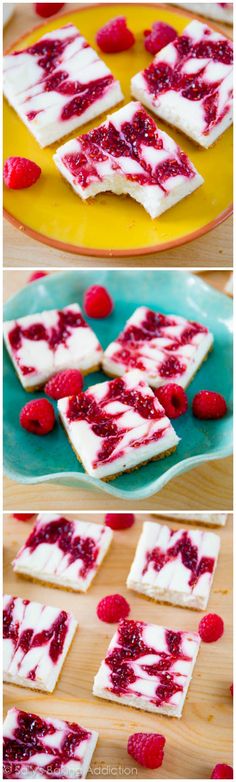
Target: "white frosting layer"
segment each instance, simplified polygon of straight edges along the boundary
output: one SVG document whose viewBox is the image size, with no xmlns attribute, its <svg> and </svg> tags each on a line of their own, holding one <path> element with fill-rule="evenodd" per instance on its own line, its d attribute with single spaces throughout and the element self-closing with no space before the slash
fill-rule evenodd
<svg viewBox="0 0 236 782">
<path fill-rule="evenodd" d="M 215 59 L 209 55 L 203 58 L 192 56 L 192 49 L 188 55 L 180 55 L 176 46 L 176 39 L 158 53 L 155 57 L 153 65 L 148 69 L 137 74 L 131 79 L 131 87 L 132 95 L 150 109 L 159 117 L 180 130 L 199 144 L 206 148 L 213 144 L 222 133 L 232 124 L 233 112 L 232 92 L 233 88 L 233 65 Z M 194 20 L 183 31 L 182 36 L 189 39 L 193 47 L 198 44 L 206 45 L 210 42 L 218 44 L 225 43 L 232 48 L 232 43 L 222 35 L 213 31 L 205 24 Z M 160 65 L 161 69 L 166 68 L 168 72 L 168 84 L 162 91 L 156 93 L 153 86 L 149 88 L 147 78 L 151 67 Z M 180 88 L 170 81 L 173 75 L 177 75 L 184 77 L 192 75 L 192 94 L 189 88 L 189 83 Z M 214 118 L 208 121 L 209 109 L 208 103 L 209 99 L 216 107 Z M 196 91 L 204 96 L 196 99 Z M 156 82 L 158 86 L 159 77 L 157 76 Z M 212 92 L 212 84 L 216 85 Z"/>
<path fill-rule="evenodd" d="M 214 533 L 201 530 L 192 530 L 187 532 L 183 529 L 175 531 L 164 525 L 151 522 L 144 522 L 143 530 L 138 543 L 135 555 L 127 581 L 128 588 L 144 594 L 158 601 L 170 603 L 181 606 L 205 610 L 207 606 L 220 547 L 220 538 Z M 209 569 L 206 563 L 209 562 Z"/>
<path fill-rule="evenodd" d="M 32 47 L 4 57 L 3 84 L 5 95 L 24 123 L 42 147 L 49 145 L 110 108 L 123 99 L 119 82 L 114 79 L 110 70 L 87 43 L 76 27 L 69 24 L 42 37 L 37 43 L 32 52 Z M 47 62 L 47 52 L 55 57 Z M 44 42 L 44 51 L 36 50 Z"/>
<path fill-rule="evenodd" d="M 152 218 L 155 218 L 200 186 L 204 182 L 191 162 L 169 135 L 156 127 L 154 122 L 146 113 L 140 103 L 132 102 L 107 117 L 107 122 L 85 135 L 69 141 L 59 148 L 54 156 L 54 160 L 59 170 L 71 185 L 76 193 L 84 200 L 107 190 L 119 195 L 125 194 L 129 195 L 142 205 Z M 138 141 L 138 152 L 124 136 L 124 127 L 127 122 L 131 133 L 135 126 L 137 115 L 141 112 L 155 139 L 155 144 L 143 136 Z M 189 175 L 184 173 L 183 167 L 178 175 L 173 173 L 164 177 L 161 183 L 158 172 L 163 165 L 180 165 L 183 155 L 188 167 Z M 114 145 L 110 138 L 111 128 L 120 141 Z M 102 140 L 98 141 L 98 131 L 102 132 Z"/>
<path fill-rule="evenodd" d="M 43 513 L 38 516 L 32 531 L 14 560 L 13 566 L 14 572 L 54 585 L 78 591 L 86 592 L 96 574 L 99 567 L 109 548 L 113 535 L 111 530 L 107 527 L 93 523 L 79 520 L 68 520 L 60 515 Z M 64 546 L 64 538 L 68 542 Z"/>
<path fill-rule="evenodd" d="M 77 623 L 72 614 L 63 611 L 63 618 L 60 609 L 20 598 L 4 595 L 3 608 L 8 617 L 10 611 L 10 631 L 5 634 L 3 644 L 3 677 L 5 682 L 9 682 L 34 689 L 39 689 L 51 693 L 54 689 L 72 640 L 76 630 Z M 55 655 L 50 645 L 57 642 L 57 629 L 56 624 L 59 620 L 63 622 L 63 628 L 65 628 L 64 640 L 60 652 Z M 40 635 L 46 631 L 46 636 Z M 40 637 L 45 640 L 40 642 Z"/>
<path fill-rule="evenodd" d="M 177 446 L 179 440 L 170 422 L 154 394 L 143 379 L 142 373 L 135 370 L 126 374 L 121 383 L 123 392 L 121 397 L 118 381 L 105 382 L 91 387 L 78 398 L 65 398 L 58 401 L 58 410 L 65 429 L 75 452 L 88 474 L 101 478 L 109 477 L 133 468 Z M 148 417 L 142 412 L 142 408 L 135 405 L 137 395 L 141 401 L 141 405 L 152 405 L 152 414 Z M 81 404 L 90 406 L 92 402 L 96 407 L 93 415 L 89 413 L 87 421 L 85 413 L 81 412 Z M 76 412 L 71 414 L 71 405 L 76 408 Z M 132 399 L 127 396 L 131 393 Z"/>
<path fill-rule="evenodd" d="M 85 728 L 56 718 L 42 717 L 24 712 L 14 707 L 8 711 L 3 726 L 3 744 L 6 749 L 6 756 L 3 748 L 3 767 L 7 777 L 11 768 L 11 777 L 18 778 L 43 778 L 46 768 L 46 776 L 50 778 L 50 763 L 53 770 L 57 766 L 56 777 L 66 779 L 86 777 L 98 738 L 98 734 L 94 731 L 89 731 Z M 14 746 L 18 745 L 18 757 L 16 761 L 9 761 L 7 748 L 11 746 L 12 741 Z M 34 734 L 31 738 L 27 729 L 29 720 L 34 723 Z M 41 751 L 33 751 L 34 742 L 40 745 Z M 25 721 L 27 739 L 24 735 L 24 723 Z M 51 773 L 55 779 L 55 771 Z"/>
<path fill-rule="evenodd" d="M 29 390 L 42 385 L 52 376 L 60 371 L 68 369 L 78 369 L 83 373 L 87 373 L 100 365 L 102 354 L 102 349 L 95 334 L 83 318 L 82 311 L 78 304 L 71 304 L 61 310 L 50 310 L 20 318 L 14 321 L 5 321 L 3 328 L 5 343 L 10 356 L 23 387 Z M 20 329 L 20 340 L 14 340 L 15 348 L 10 336 L 15 329 Z M 60 321 L 63 316 L 67 319 L 63 333 L 60 338 Z M 41 330 L 37 336 L 41 339 L 35 338 L 34 330 L 36 326 Z M 76 324 L 76 314 L 79 318 Z M 69 318 L 72 312 L 72 319 Z"/>
<path fill-rule="evenodd" d="M 172 315 L 163 316 L 151 311 L 146 307 L 139 307 L 127 321 L 123 331 L 107 348 L 104 353 L 102 365 L 105 372 L 112 375 L 121 376 L 133 366 L 137 366 L 143 373 L 146 380 L 152 387 L 158 387 L 169 382 L 175 382 L 185 388 L 189 383 L 209 351 L 213 343 L 213 336 L 206 328 L 178 316 Z M 183 369 L 180 373 L 177 369 L 168 370 L 169 364 L 177 360 Z M 148 321 L 149 316 L 153 316 L 156 322 L 153 326 Z M 166 365 L 166 372 L 162 369 Z"/>
<path fill-rule="evenodd" d="M 217 3 L 213 2 L 209 3 L 197 3 L 175 2 L 174 5 L 179 6 L 183 8 L 192 12 L 211 19 L 220 21 L 225 22 L 229 24 L 233 24 L 233 3 Z"/>
<path fill-rule="evenodd" d="M 181 717 L 183 706 L 191 678 L 200 643 L 200 639 L 197 633 L 173 631 L 161 626 L 148 624 L 141 622 L 126 622 L 121 622 L 109 645 L 105 660 L 103 660 L 94 680 L 93 691 L 94 695 L 148 711 L 165 714 L 170 716 Z M 167 640 L 167 633 L 178 637 L 176 654 L 172 655 Z M 132 641 L 123 645 L 120 633 L 122 626 L 127 628 L 129 624 L 132 629 L 129 633 Z M 140 640 L 140 651 L 134 652 L 133 642 L 138 636 Z M 171 684 L 172 689 L 167 692 L 163 682 Z M 120 671 L 123 665 L 123 671 L 122 680 L 120 680 Z M 115 661 L 117 654 L 117 664 Z"/>
</svg>

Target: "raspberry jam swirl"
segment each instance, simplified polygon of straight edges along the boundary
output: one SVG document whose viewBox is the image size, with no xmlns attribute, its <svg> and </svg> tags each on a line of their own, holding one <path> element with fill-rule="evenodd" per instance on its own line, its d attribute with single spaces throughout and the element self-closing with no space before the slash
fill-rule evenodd
<svg viewBox="0 0 236 782">
<path fill-rule="evenodd" d="M 199 553 L 198 546 L 193 544 L 190 537 L 187 532 L 183 532 L 181 537 L 173 546 L 169 545 L 165 552 L 160 547 L 156 547 L 148 552 L 146 556 L 146 562 L 141 575 L 145 575 L 150 566 L 153 567 L 156 572 L 160 572 L 162 568 L 170 562 L 176 559 L 180 554 L 182 563 L 189 571 L 189 587 L 194 588 L 198 582 L 199 578 L 205 573 L 213 574 L 215 560 L 211 557 L 199 557 Z"/>
<path fill-rule="evenodd" d="M 130 368 L 135 368 L 145 372 L 146 369 L 145 344 L 153 342 L 153 348 L 163 353 L 163 361 L 156 362 L 156 373 L 165 378 L 175 378 L 182 375 L 186 371 L 187 365 L 183 358 L 173 354 L 184 346 L 193 344 L 196 337 L 200 334 L 208 334 L 208 329 L 196 322 L 189 322 L 182 327 L 178 336 L 171 337 L 170 329 L 178 326 L 178 321 L 168 316 L 147 309 L 143 319 L 137 324 L 129 324 L 116 340 L 114 351 L 112 354 L 112 362 L 121 363 Z M 165 344 L 164 349 L 160 341 L 160 348 L 156 339 L 165 340 Z M 152 357 L 152 361 L 156 360 Z"/>
<path fill-rule="evenodd" d="M 229 107 L 228 103 L 220 110 L 219 88 L 223 77 L 218 75 L 218 65 L 233 66 L 233 50 L 231 42 L 226 39 L 215 41 L 208 39 L 212 31 L 205 25 L 202 39 L 196 42 L 189 35 L 185 34 L 177 38 L 170 46 L 177 55 L 173 66 L 171 62 L 163 61 L 159 59 L 144 70 L 143 76 L 148 90 L 155 99 L 169 91 L 179 92 L 186 99 L 191 102 L 202 101 L 203 115 L 205 128 L 203 133 L 208 133 L 210 129 L 220 122 L 228 111 Z M 208 78 L 209 61 L 215 69 L 215 80 Z M 200 64 L 197 73 L 194 61 L 206 59 L 208 63 Z M 187 67 L 187 63 L 193 62 L 192 74 Z M 232 100 L 230 92 L 227 99 Z"/>
<path fill-rule="evenodd" d="M 22 600 L 23 611 L 23 615 L 20 621 L 16 619 L 18 598 L 12 597 L 6 605 L 3 612 L 3 638 L 11 640 L 14 650 L 13 655 L 17 650 L 21 650 L 22 654 L 20 660 L 19 666 L 21 666 L 23 657 L 31 650 L 36 647 L 45 647 L 45 652 L 50 659 L 53 665 L 57 664 L 59 658 L 63 652 L 66 638 L 69 630 L 70 618 L 69 614 L 65 610 L 59 611 L 53 622 L 47 628 L 37 632 L 37 628 L 31 626 L 21 630 L 22 622 L 26 623 L 26 618 L 25 611 L 30 602 L 29 600 Z M 34 681 L 37 677 L 37 667 L 27 671 L 27 677 Z M 42 605 L 41 615 L 48 609 Z"/>
<path fill-rule="evenodd" d="M 57 311 L 57 322 L 55 326 L 49 328 L 39 321 L 27 327 L 22 326 L 17 322 L 8 334 L 8 339 L 12 350 L 16 357 L 17 362 L 23 374 L 26 375 L 34 373 L 37 369 L 32 366 L 24 366 L 21 360 L 17 356 L 24 344 L 24 340 L 28 340 L 36 343 L 42 341 L 46 342 L 48 346 L 53 352 L 57 350 L 58 346 L 62 344 L 66 346 L 68 340 L 73 333 L 73 329 L 84 328 L 88 328 L 88 325 L 80 312 L 68 309 L 66 310 Z M 37 344 L 36 346 L 36 356 L 37 354 Z"/>
<path fill-rule="evenodd" d="M 110 690 L 116 695 L 120 696 L 135 692 L 135 682 L 144 674 L 143 678 L 155 678 L 155 697 L 149 699 L 158 706 L 168 703 L 175 694 L 183 691 L 183 685 L 178 680 L 179 674 L 175 673 L 177 661 L 191 662 L 191 658 L 183 653 L 182 644 L 183 633 L 165 629 L 164 633 L 166 649 L 160 651 L 155 647 L 147 645 L 144 639 L 146 625 L 142 622 L 137 622 L 133 620 L 122 620 L 117 631 L 117 643 L 104 660 L 110 671 Z M 155 662 L 151 664 L 145 664 L 145 656 L 151 656 L 155 656 Z M 141 674 L 135 675 L 134 664 L 140 661 Z M 136 695 L 140 694 L 138 689 Z"/>
<path fill-rule="evenodd" d="M 75 723 L 60 721 L 60 729 L 57 725 L 56 721 L 44 719 L 33 713 L 27 713 L 21 710 L 14 709 L 14 726 L 11 736 L 4 736 L 3 743 L 3 760 L 4 778 L 18 777 L 18 770 L 24 777 L 24 764 L 27 764 L 27 769 L 32 771 L 32 778 L 37 770 L 41 768 L 44 778 L 55 778 L 61 775 L 61 771 L 66 764 L 74 760 L 77 764 L 80 760 L 78 749 L 82 742 L 89 742 L 91 735 L 90 731 L 85 730 Z M 42 767 L 40 761 L 40 756 L 42 756 Z M 48 759 L 45 763 L 48 754 Z M 82 754 L 84 755 L 84 748 Z"/>
<path fill-rule="evenodd" d="M 176 146 L 175 152 L 166 160 L 152 167 L 145 159 L 145 149 L 149 147 L 160 150 L 164 149 L 164 142 L 156 127 L 154 120 L 142 109 L 138 109 L 134 114 L 131 120 L 121 124 L 119 131 L 110 121 L 79 138 L 79 149 L 77 153 L 71 153 L 63 155 L 63 163 L 81 186 L 86 187 L 94 180 L 101 181 L 101 177 L 95 162 L 110 161 L 113 171 L 121 171 L 125 178 L 140 185 L 159 186 L 164 193 L 169 192 L 168 185 L 168 179 L 180 176 L 189 179 L 195 176 L 195 172 L 187 156 Z M 128 172 L 124 173 L 118 161 L 124 157 L 130 158 L 141 164 L 142 172 L 132 174 Z"/>
<path fill-rule="evenodd" d="M 94 465 L 116 459 L 124 453 L 122 443 L 124 436 L 130 429 L 122 424 L 122 418 L 124 411 L 112 414 L 106 411 L 106 407 L 109 402 L 116 401 L 121 403 L 136 413 L 145 421 L 155 422 L 165 417 L 164 411 L 159 405 L 154 395 L 147 395 L 141 391 L 141 388 L 128 390 L 124 379 L 118 378 L 107 384 L 107 391 L 105 395 L 98 403 L 92 393 L 88 391 L 75 397 L 71 397 L 68 402 L 67 413 L 67 419 L 71 422 L 80 421 L 86 421 L 90 426 L 93 433 L 101 439 L 101 446 L 98 452 Z M 150 434 L 148 441 L 159 439 L 164 434 L 164 428 Z M 139 443 L 137 440 L 136 428 L 134 428 L 134 435 L 133 442 L 129 440 L 129 446 L 137 447 Z M 142 440 L 142 446 L 147 441 Z M 120 449 L 117 453 L 117 448 L 120 444 Z"/>
<path fill-rule="evenodd" d="M 33 553 L 39 546 L 45 543 L 54 546 L 56 545 L 68 558 L 68 567 L 77 560 L 80 560 L 79 573 L 80 577 L 85 578 L 90 570 L 95 567 L 99 551 L 99 547 L 97 543 L 92 537 L 77 535 L 74 523 L 63 517 L 58 518 L 45 524 L 36 525 L 26 542 L 25 546 Z"/>
</svg>

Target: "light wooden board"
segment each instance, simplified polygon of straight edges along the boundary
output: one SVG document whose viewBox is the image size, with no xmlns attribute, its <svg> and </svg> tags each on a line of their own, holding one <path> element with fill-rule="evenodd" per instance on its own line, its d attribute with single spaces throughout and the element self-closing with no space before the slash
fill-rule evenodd
<svg viewBox="0 0 236 782">
<path fill-rule="evenodd" d="M 232 264 L 233 250 L 232 251 L 233 225 L 232 218 L 228 218 L 223 224 L 201 238 L 181 247 L 165 252 L 149 255 L 145 257 L 135 256 L 131 258 L 110 260 L 102 258 L 98 259 L 71 254 L 67 254 L 41 244 L 22 234 L 4 220 L 4 266 L 21 266 L 30 267 L 34 265 L 42 267 L 48 266 L 55 267 L 61 266 L 76 267 L 82 266 L 105 267 L 113 265 L 117 268 L 125 266 L 130 267 L 135 261 L 140 267 L 163 265 L 168 266 L 189 267 L 194 262 L 195 266 L 228 266 Z M 28 30 L 40 23 L 40 18 L 36 15 L 32 3 L 18 3 L 13 18 L 5 28 L 4 37 L 4 49 L 8 47 Z M 226 25 L 221 25 L 222 32 L 230 35 L 231 28 Z M 73 9 L 75 4 L 67 3 L 68 10 Z M 84 4 L 76 4 L 77 7 Z M 62 8 L 62 13 L 66 10 Z"/>
<path fill-rule="evenodd" d="M 206 463 L 188 473 L 174 479 L 159 493 L 147 499 L 138 502 L 135 507 L 139 510 L 156 510 L 161 511 L 169 509 L 176 510 L 232 510 L 233 462 L 232 457 L 227 458 Z M 78 509 L 89 511 L 96 510 L 120 510 L 133 509 L 133 503 L 114 498 L 101 492 L 92 492 L 83 488 L 72 487 L 50 484 L 41 484 L 27 485 L 19 484 L 5 477 L 4 482 L 4 507 L 5 511 L 17 510 L 55 510 L 55 508 L 65 511 Z M 4 302 L 17 293 L 26 283 L 29 275 L 29 271 L 17 270 L 4 270 Z M 199 274 L 206 283 L 223 292 L 231 271 L 213 269 Z"/>
<path fill-rule="evenodd" d="M 221 551 L 208 608 L 224 617 L 225 629 L 224 637 L 212 645 L 202 644 L 187 697 L 182 720 L 153 715 L 96 698 L 92 694 L 92 683 L 116 626 L 100 623 L 96 616 L 96 606 L 100 598 L 107 594 L 121 592 L 131 604 L 131 618 L 163 624 L 170 628 L 196 630 L 202 613 L 195 611 L 157 604 L 127 590 L 125 584 L 144 518 L 153 518 L 142 515 L 136 516 L 136 523 L 130 530 L 115 533 L 111 548 L 88 594 L 79 595 L 29 582 L 15 575 L 11 566 L 11 561 L 31 528 L 32 524 L 15 521 L 11 516 L 5 514 L 4 525 L 4 591 L 71 610 L 79 621 L 79 627 L 54 694 L 48 696 L 12 685 L 4 685 L 4 714 L 12 705 L 44 715 L 63 717 L 99 731 L 99 740 L 89 776 L 93 778 L 120 779 L 124 778 L 195 779 L 210 778 L 211 770 L 218 761 L 232 764 L 232 700 L 229 690 L 232 678 L 232 518 L 230 513 L 225 528 L 219 530 L 221 541 Z M 149 771 L 135 764 L 128 755 L 126 749 L 128 735 L 137 731 L 162 733 L 167 737 L 164 763 L 159 771 Z M 102 522 L 103 516 L 88 514 L 86 519 Z M 175 521 L 171 526 L 182 526 Z M 84 518 L 81 512 L 77 517 Z"/>
</svg>

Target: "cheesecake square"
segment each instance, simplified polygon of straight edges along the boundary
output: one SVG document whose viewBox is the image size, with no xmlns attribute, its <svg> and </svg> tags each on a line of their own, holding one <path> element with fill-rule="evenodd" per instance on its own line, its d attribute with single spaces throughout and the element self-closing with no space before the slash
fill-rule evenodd
<svg viewBox="0 0 236 782">
<path fill-rule="evenodd" d="M 168 382 L 174 382 L 185 388 L 190 382 L 211 348 L 213 343 L 213 337 L 206 327 L 200 324 L 175 315 L 166 315 L 152 310 L 147 307 L 143 306 L 136 309 L 126 323 L 123 330 L 119 335 L 107 348 L 104 353 L 102 363 L 104 372 L 110 375 L 123 376 L 126 371 L 135 368 L 141 371 L 149 385 L 156 388 Z"/>
<path fill-rule="evenodd" d="M 198 633 L 168 629 L 164 627 L 139 621 L 129 620 L 124 620 L 119 623 L 118 628 L 110 643 L 107 653 L 94 680 L 93 695 L 143 710 L 175 717 L 181 717 L 184 704 L 200 644 L 200 638 Z"/>
<path fill-rule="evenodd" d="M 26 48 L 7 55 L 3 58 L 3 88 L 5 97 L 40 145 L 46 147 L 109 109 L 124 99 L 119 81 L 115 79 L 108 67 L 92 48 L 74 25 L 68 24 L 42 36 L 38 41 Z"/>
<path fill-rule="evenodd" d="M 113 536 L 111 530 L 103 525 L 79 520 L 71 520 L 56 514 L 40 513 L 35 524 L 26 541 L 18 553 L 13 564 L 13 568 L 16 573 L 31 579 L 46 583 L 51 586 L 72 590 L 76 592 L 86 592 L 91 584 L 109 548 Z"/>
<path fill-rule="evenodd" d="M 203 524 L 206 526 L 225 526 L 227 519 L 227 513 L 213 512 L 184 512 L 179 513 L 175 512 L 166 513 L 165 511 L 163 515 L 169 518 L 175 519 L 182 522 Z M 155 515 L 160 515 L 158 514 L 152 514 Z"/>
<path fill-rule="evenodd" d="M 48 379 L 58 372 L 67 369 L 78 369 L 85 375 L 98 369 L 100 365 L 103 351 L 95 334 L 85 321 L 80 306 L 76 303 L 67 306 L 60 310 L 48 310 L 35 314 L 29 315 L 10 321 L 6 321 L 3 326 L 5 344 L 19 379 L 24 389 L 28 391 L 32 391 L 44 385 Z"/>
<path fill-rule="evenodd" d="M 75 454 L 89 475 L 106 480 L 112 479 L 121 473 L 132 470 L 144 463 L 153 459 L 162 458 L 175 450 L 179 440 L 170 421 L 161 405 L 139 371 L 133 370 L 123 377 L 101 383 L 91 387 L 79 395 L 58 400 L 59 415 Z"/>
<path fill-rule="evenodd" d="M 77 623 L 72 614 L 60 609 L 18 597 L 5 595 L 3 601 L 3 681 L 37 690 L 48 692 L 53 692 L 77 627 Z"/>
<path fill-rule="evenodd" d="M 213 2 L 207 3 L 197 3 L 175 2 L 174 5 L 179 6 L 194 13 L 217 21 L 224 22 L 229 24 L 233 24 L 233 3 L 217 3 Z"/>
<path fill-rule="evenodd" d="M 61 173 L 73 188 L 76 193 L 83 201 L 102 192 L 109 191 L 117 195 L 128 195 L 142 205 L 149 215 L 154 219 L 198 188 L 204 181 L 186 154 L 169 135 L 157 127 L 153 118 L 146 112 L 141 103 L 133 101 L 108 116 L 106 122 L 85 134 L 67 142 L 57 150 L 53 160 Z"/>
<path fill-rule="evenodd" d="M 233 122 L 233 47 L 232 42 L 220 33 L 213 30 L 206 24 L 194 19 L 184 30 L 181 36 L 177 36 L 174 40 L 160 51 L 148 67 L 134 76 L 131 81 L 131 91 L 133 96 L 139 100 L 160 118 L 181 131 L 202 147 L 209 148 Z"/>
<path fill-rule="evenodd" d="M 220 546 L 220 537 L 213 532 L 195 529 L 188 531 L 182 529 L 174 530 L 165 525 L 146 521 L 143 525 L 143 529 L 137 547 L 135 555 L 127 580 L 128 588 L 157 601 L 200 610 L 206 610 L 217 562 Z"/>
<path fill-rule="evenodd" d="M 98 738 L 98 733 L 82 727 L 76 723 L 53 717 L 42 717 L 37 714 L 26 712 L 13 706 L 8 712 L 3 725 L 3 778 L 31 778 L 74 779 L 86 777 Z"/>
</svg>

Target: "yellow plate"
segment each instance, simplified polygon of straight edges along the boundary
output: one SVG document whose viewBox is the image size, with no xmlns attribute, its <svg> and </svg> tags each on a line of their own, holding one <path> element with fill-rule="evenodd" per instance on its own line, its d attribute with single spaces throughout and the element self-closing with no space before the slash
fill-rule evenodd
<svg viewBox="0 0 236 782">
<path fill-rule="evenodd" d="M 232 210 L 232 128 L 225 132 L 219 141 L 209 150 L 200 149 L 183 135 L 171 128 L 170 133 L 189 156 L 205 180 L 205 184 L 190 196 L 155 220 L 151 219 L 141 206 L 129 197 L 119 197 L 108 193 L 99 195 L 87 202 L 82 202 L 60 175 L 52 159 L 55 149 L 63 143 L 64 139 L 42 150 L 10 106 L 5 101 L 4 122 L 4 159 L 11 155 L 25 156 L 37 162 L 42 167 L 42 174 L 37 184 L 29 189 L 18 191 L 4 189 L 5 215 L 16 225 L 34 238 L 60 249 L 76 253 L 101 256 L 125 256 L 155 252 L 182 244 L 210 230 L 229 216 Z M 91 45 L 95 47 L 95 36 L 98 29 L 112 17 L 125 14 L 129 25 L 137 38 L 133 48 L 120 54 L 104 56 L 104 60 L 121 83 L 126 103 L 130 100 L 130 80 L 132 75 L 149 64 L 151 58 L 143 47 L 143 30 L 149 28 L 155 20 L 159 19 L 170 24 L 181 33 L 191 16 L 163 5 L 146 4 L 109 4 L 92 6 L 68 13 L 42 25 L 21 39 L 11 50 L 23 48 L 38 40 L 44 34 L 71 21 L 77 26 Z M 103 120 L 103 116 L 79 129 L 82 133 L 97 125 Z M 168 131 L 168 126 L 156 119 L 159 126 Z"/>
</svg>

